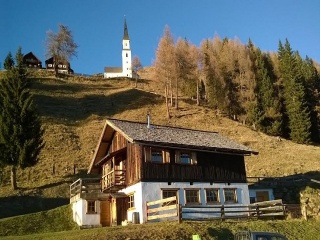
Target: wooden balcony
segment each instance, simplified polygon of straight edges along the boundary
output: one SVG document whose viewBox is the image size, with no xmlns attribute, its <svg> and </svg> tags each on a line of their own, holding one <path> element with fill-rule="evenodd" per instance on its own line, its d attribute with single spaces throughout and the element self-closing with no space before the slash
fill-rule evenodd
<svg viewBox="0 0 320 240">
<path fill-rule="evenodd" d="M 245 174 L 226 169 L 213 166 L 186 165 L 174 164 L 156 164 L 147 162 L 149 163 L 143 163 L 142 180 L 149 181 L 156 181 L 179 182 L 200 182 L 235 182 L 244 183 L 246 182 L 246 178 Z"/>
<path fill-rule="evenodd" d="M 72 184 L 70 186 L 70 203 L 74 202 L 75 201 L 79 198 L 84 198 L 97 197 L 95 198 L 100 197 L 101 193 L 102 193 L 101 188 L 101 178 L 81 178 L 76 181 Z"/>
<path fill-rule="evenodd" d="M 111 171 L 102 177 L 102 191 L 106 193 L 109 193 L 116 192 L 126 187 L 126 171 L 124 170 L 113 170 Z"/>
</svg>

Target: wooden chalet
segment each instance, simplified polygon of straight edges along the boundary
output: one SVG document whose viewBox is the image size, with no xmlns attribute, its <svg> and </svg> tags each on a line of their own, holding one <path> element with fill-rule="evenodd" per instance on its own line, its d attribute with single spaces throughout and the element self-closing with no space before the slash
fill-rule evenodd
<svg viewBox="0 0 320 240">
<path fill-rule="evenodd" d="M 28 53 L 23 56 L 23 64 L 25 67 L 32 68 L 40 68 L 41 70 L 42 66 L 42 62 L 31 52 Z"/>
<path fill-rule="evenodd" d="M 75 73 L 74 72 L 72 68 L 71 70 L 70 63 L 68 62 L 59 62 L 57 66 L 58 68 L 58 73 L 71 74 Z M 46 69 L 50 71 L 54 71 L 55 69 L 55 65 L 53 56 L 45 61 Z"/>
<path fill-rule="evenodd" d="M 96 179 L 80 179 L 70 186 L 71 201 L 74 220 L 80 225 L 98 225 L 107 226 L 119 224 L 123 221 L 137 221 L 141 223 L 146 222 L 146 215 L 145 205 L 147 201 L 153 201 L 168 197 L 176 196 L 180 204 L 187 206 L 203 206 L 215 204 L 249 205 L 249 194 L 246 176 L 244 156 L 258 153 L 249 148 L 233 141 L 215 132 L 202 131 L 164 126 L 154 125 L 147 123 L 134 122 L 114 119 L 107 119 L 89 168 L 88 173 L 100 176 Z"/>
</svg>

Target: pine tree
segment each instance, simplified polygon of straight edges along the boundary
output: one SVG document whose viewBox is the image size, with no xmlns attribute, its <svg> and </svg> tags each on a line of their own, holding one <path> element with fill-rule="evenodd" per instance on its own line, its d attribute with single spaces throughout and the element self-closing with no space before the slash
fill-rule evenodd
<svg viewBox="0 0 320 240">
<path fill-rule="evenodd" d="M 298 54 L 294 54 L 287 39 L 284 45 L 284 47 L 280 41 L 279 44 L 279 58 L 280 66 L 279 64 L 280 75 L 283 86 L 284 109 L 284 113 L 288 119 L 288 132 L 291 139 L 296 142 L 301 143 L 308 143 L 310 140 L 310 126 L 311 128 L 310 114 L 309 110 L 307 106 L 306 97 L 306 90 L 304 84 L 303 74 L 299 69 L 297 62 L 297 58 Z"/>
<path fill-rule="evenodd" d="M 14 66 L 14 61 L 11 53 L 10 51 L 5 59 L 4 64 L 4 69 L 9 70 Z"/>
<path fill-rule="evenodd" d="M 280 106 L 276 90 L 274 86 L 274 78 L 272 72 L 269 68 L 268 65 L 270 61 L 268 54 L 263 54 L 259 48 L 255 48 L 253 44 L 249 40 L 248 48 L 251 59 L 253 63 L 253 71 L 255 75 L 256 83 L 255 90 L 255 94 L 256 98 L 251 104 L 248 111 L 248 116 L 249 122 L 255 126 L 258 129 L 268 134 L 275 135 L 281 135 L 281 130 L 282 116 L 280 112 Z"/>
<path fill-rule="evenodd" d="M 319 142 L 320 141 L 318 128 L 319 122 L 317 108 L 319 105 L 320 82 L 320 76 L 312 60 L 307 56 L 305 60 L 298 58 L 300 69 L 303 75 L 305 86 L 306 94 L 305 96 L 307 104 L 308 110 L 310 112 L 311 128 L 310 127 L 311 135 L 311 140 L 315 142 Z"/>
<path fill-rule="evenodd" d="M 38 161 L 38 157 L 43 145 L 43 131 L 41 127 L 40 119 L 33 105 L 32 96 L 29 91 L 28 88 L 25 70 L 22 65 L 22 60 L 23 56 L 21 52 L 21 48 L 20 47 L 16 55 L 16 61 L 17 65 L 7 72 L 6 78 L 1 81 L 0 86 L 0 161 L 5 165 L 11 166 L 11 184 L 13 189 L 17 189 L 16 176 L 16 168 L 19 167 L 23 169 L 35 165 Z"/>
</svg>

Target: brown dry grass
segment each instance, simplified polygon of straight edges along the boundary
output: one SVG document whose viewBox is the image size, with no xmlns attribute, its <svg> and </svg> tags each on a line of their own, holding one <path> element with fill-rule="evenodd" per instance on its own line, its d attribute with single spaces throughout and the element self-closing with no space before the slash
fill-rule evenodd
<svg viewBox="0 0 320 240">
<path fill-rule="evenodd" d="M 105 118 L 109 117 L 137 121 L 146 121 L 146 115 L 150 112 L 152 124 L 160 124 L 220 132 L 222 134 L 242 143 L 259 152 L 259 155 L 246 157 L 247 176 L 279 176 L 316 171 L 320 172 L 320 150 L 318 146 L 296 144 L 287 140 L 278 141 L 276 137 L 272 137 L 250 129 L 238 122 L 223 118 L 207 107 L 197 106 L 192 100 L 184 99 L 179 102 L 179 110 L 169 109 L 173 117 L 169 121 L 166 117 L 166 111 L 163 97 L 158 83 L 148 80 L 140 81 L 136 90 L 134 86 L 134 81 L 124 80 L 107 80 L 98 78 L 70 77 L 66 79 L 55 79 L 50 76 L 39 80 L 34 79 L 32 86 L 35 99 L 42 117 L 45 130 L 45 140 L 46 144 L 41 154 L 39 163 L 34 167 L 18 172 L 18 186 L 22 187 L 23 194 L 32 194 L 36 189 L 40 189 L 43 196 L 60 196 L 68 197 L 68 184 L 83 173 L 88 167 L 103 126 Z M 3 181 L 0 196 L 7 196 L 12 195 L 8 181 L 9 170 L 5 169 L 4 176 L 7 180 Z M 73 175 L 73 165 L 77 166 L 76 170 L 77 174 Z M 53 163 L 55 167 L 55 174 L 53 174 Z"/>
</svg>

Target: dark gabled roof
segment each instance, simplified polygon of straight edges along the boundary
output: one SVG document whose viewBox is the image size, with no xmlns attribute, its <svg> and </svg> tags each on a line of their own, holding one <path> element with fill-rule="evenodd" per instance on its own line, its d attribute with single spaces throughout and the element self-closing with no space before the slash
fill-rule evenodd
<svg viewBox="0 0 320 240">
<path fill-rule="evenodd" d="M 249 148 L 230 139 L 222 136 L 216 132 L 213 132 L 196 130 L 166 126 L 152 125 L 148 129 L 147 123 L 133 122 L 114 119 L 108 119 L 107 124 L 124 135 L 130 142 L 135 143 L 154 145 L 162 146 L 175 147 L 204 150 L 245 154 L 257 153 Z"/>
<path fill-rule="evenodd" d="M 130 142 L 144 145 L 168 148 L 173 148 L 193 150 L 215 152 L 229 154 L 237 154 L 244 155 L 257 154 L 258 152 L 254 151 L 249 148 L 230 139 L 222 136 L 215 132 L 204 131 L 157 125 L 150 125 L 149 129 L 147 123 L 136 122 L 114 119 L 107 119 L 103 129 L 92 160 L 88 172 L 89 173 L 97 172 L 97 165 L 105 161 L 108 156 L 105 156 L 111 143 L 114 132 L 118 132 Z"/>
<path fill-rule="evenodd" d="M 123 70 L 122 67 L 105 67 L 104 70 L 105 73 L 122 73 Z"/>
<path fill-rule="evenodd" d="M 40 60 L 31 52 L 28 53 L 23 56 L 23 60 L 31 59 L 35 59 L 38 63 L 42 63 L 41 60 Z"/>
</svg>

